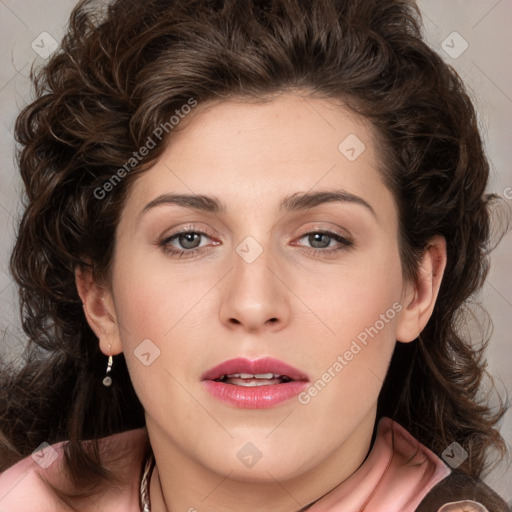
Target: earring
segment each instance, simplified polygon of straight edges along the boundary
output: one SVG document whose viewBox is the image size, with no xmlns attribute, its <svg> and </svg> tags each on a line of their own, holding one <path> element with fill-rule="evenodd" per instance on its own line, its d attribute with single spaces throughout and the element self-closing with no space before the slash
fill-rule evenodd
<svg viewBox="0 0 512 512">
<path fill-rule="evenodd" d="M 111 386 L 112 382 L 112 378 L 108 375 L 111 372 L 113 361 L 111 354 L 108 358 L 108 362 L 106 371 L 106 375 L 103 380 L 103 385 L 107 387 Z"/>
</svg>

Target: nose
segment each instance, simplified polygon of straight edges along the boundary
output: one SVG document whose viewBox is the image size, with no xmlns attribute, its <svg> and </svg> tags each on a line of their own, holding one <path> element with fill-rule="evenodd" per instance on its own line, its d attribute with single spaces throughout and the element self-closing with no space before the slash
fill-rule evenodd
<svg viewBox="0 0 512 512">
<path fill-rule="evenodd" d="M 246 332 L 278 331 L 288 324 L 290 318 L 289 289 L 268 249 L 266 249 L 253 261 L 249 258 L 245 258 L 243 252 L 233 254 L 233 267 L 224 281 L 221 302 L 219 312 L 221 322 L 229 328 Z"/>
</svg>

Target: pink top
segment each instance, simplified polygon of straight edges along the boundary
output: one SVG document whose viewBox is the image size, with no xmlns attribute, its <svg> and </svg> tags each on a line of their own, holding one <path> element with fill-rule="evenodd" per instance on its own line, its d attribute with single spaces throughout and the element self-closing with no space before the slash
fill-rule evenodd
<svg viewBox="0 0 512 512">
<path fill-rule="evenodd" d="M 379 423 L 375 442 L 368 457 L 355 473 L 310 508 L 309 512 L 358 512 L 364 510 L 370 512 L 413 512 L 428 492 L 438 483 L 449 475 L 451 471 L 436 455 L 410 435 L 403 427 L 387 418 L 382 418 Z M 19 462 L 0 475 L 0 512 L 55 512 L 66 508 L 37 476 L 42 474 L 56 483 L 62 483 L 59 472 L 62 465 L 62 442 L 44 448 Z M 107 451 L 127 445 L 131 446 L 132 459 L 123 468 L 126 483 L 122 489 L 116 489 L 98 498 L 89 498 L 90 503 L 83 510 L 101 510 L 105 512 L 139 512 L 139 481 L 143 455 L 142 450 L 147 433 L 144 427 L 104 438 L 100 442 L 100 449 Z M 440 511 L 487 510 L 483 508 L 464 508 L 461 501 L 459 506 L 444 505 Z"/>
</svg>

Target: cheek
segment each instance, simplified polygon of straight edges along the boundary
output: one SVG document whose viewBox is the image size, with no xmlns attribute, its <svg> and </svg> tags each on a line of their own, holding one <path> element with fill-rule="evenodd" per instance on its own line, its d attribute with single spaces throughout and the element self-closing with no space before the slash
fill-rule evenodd
<svg viewBox="0 0 512 512">
<path fill-rule="evenodd" d="M 158 267 L 132 257 L 128 260 L 118 260 L 115 270 L 115 308 L 122 346 L 132 381 L 140 399 L 146 408 L 159 408 L 172 399 L 173 392 L 179 392 L 179 386 L 174 385 L 173 376 L 183 381 L 182 372 L 188 376 L 196 375 L 190 369 L 195 369 L 200 348 L 204 345 L 205 332 L 212 322 L 205 322 L 205 318 L 211 318 L 211 312 L 206 311 L 209 305 L 207 292 L 215 285 L 215 276 L 193 277 L 178 270 L 169 271 L 169 267 Z"/>
<path fill-rule="evenodd" d="M 400 302 L 403 286 L 402 273 L 398 252 L 392 249 L 387 252 L 381 251 L 380 256 L 364 258 L 354 257 L 355 262 L 338 267 L 334 272 L 330 267 L 319 273 L 304 275 L 296 283 L 297 294 L 305 298 L 311 311 L 323 325 L 322 333 L 330 346 L 338 347 L 341 339 L 344 343 L 358 337 L 364 342 L 365 331 L 370 328 L 373 333 L 376 328 L 385 337 L 393 338 L 397 314 L 401 308 Z"/>
<path fill-rule="evenodd" d="M 335 307 L 327 303 L 323 311 L 326 323 L 330 324 L 332 333 L 323 337 L 321 342 L 307 348 L 311 353 L 312 377 L 311 384 L 299 398 L 299 403 L 304 406 L 304 412 L 312 429 L 318 429 L 324 432 L 325 436 L 336 438 L 339 432 L 349 432 L 366 417 L 375 405 L 382 387 L 396 342 L 395 335 L 398 315 L 403 306 L 395 299 L 400 297 L 399 291 L 384 287 L 384 291 L 378 294 L 371 289 L 361 286 L 355 288 L 350 294 L 348 290 L 340 294 Z M 327 426 L 324 422 L 326 412 L 332 420 Z"/>
<path fill-rule="evenodd" d="M 117 284 L 114 291 L 116 298 L 116 312 L 121 328 L 121 337 L 124 345 L 129 348 L 146 338 L 154 339 L 158 345 L 165 339 L 171 340 L 173 332 L 190 314 L 194 314 L 200 307 L 201 299 L 210 285 L 210 279 L 191 278 L 190 272 L 185 275 L 178 270 L 169 271 L 169 267 L 165 265 L 158 267 L 148 264 L 143 261 L 131 260 L 127 262 L 119 262 L 117 269 Z"/>
<path fill-rule="evenodd" d="M 336 274 L 330 273 L 322 282 L 318 275 L 303 284 L 311 289 L 308 296 L 308 304 L 322 322 L 315 322 L 322 327 L 321 343 L 312 344 L 305 339 L 305 350 L 310 351 L 315 380 L 307 395 L 303 395 L 303 403 L 316 400 L 316 406 L 336 410 L 344 410 L 347 414 L 362 410 L 363 404 L 373 404 L 376 400 L 387 372 L 388 365 L 396 343 L 396 330 L 399 312 L 404 308 L 400 301 L 402 293 L 402 272 L 398 253 L 393 250 L 380 251 L 380 257 L 361 259 L 356 264 L 341 268 Z M 314 280 L 318 284 L 314 287 L 310 287 Z M 299 293 L 306 293 L 306 287 Z M 320 281 L 325 286 L 317 286 Z"/>
</svg>

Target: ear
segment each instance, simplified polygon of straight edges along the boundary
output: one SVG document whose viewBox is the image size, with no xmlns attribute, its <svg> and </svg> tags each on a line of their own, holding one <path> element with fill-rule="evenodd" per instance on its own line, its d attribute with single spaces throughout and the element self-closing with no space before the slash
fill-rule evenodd
<svg viewBox="0 0 512 512">
<path fill-rule="evenodd" d="M 417 279 L 413 282 L 406 283 L 402 299 L 404 308 L 400 313 L 397 324 L 396 340 L 402 342 L 411 342 L 417 338 L 426 325 L 432 314 L 441 284 L 447 260 L 445 237 L 435 236 L 429 242 L 421 261 Z"/>
<path fill-rule="evenodd" d="M 75 281 L 78 293 L 82 301 L 85 315 L 89 325 L 98 338 L 101 351 L 107 356 L 119 354 L 122 350 L 122 348 L 112 295 L 105 287 L 95 281 L 91 268 L 88 268 L 77 268 L 75 271 Z"/>
</svg>

